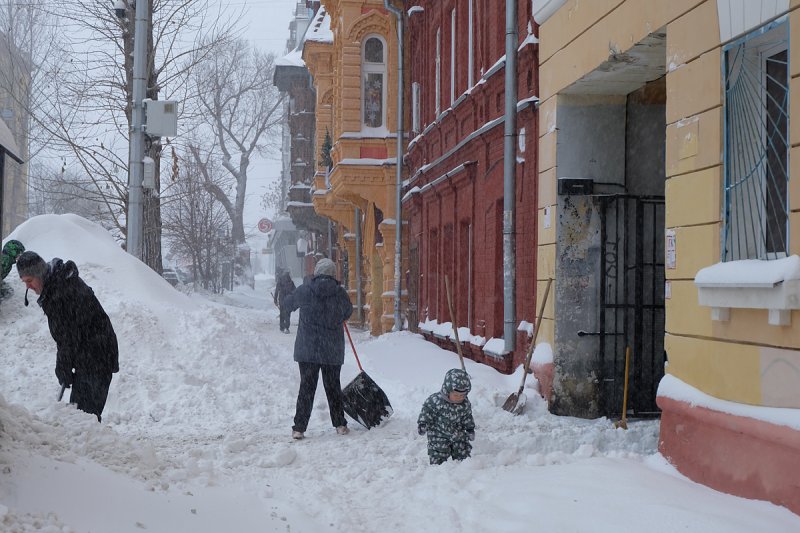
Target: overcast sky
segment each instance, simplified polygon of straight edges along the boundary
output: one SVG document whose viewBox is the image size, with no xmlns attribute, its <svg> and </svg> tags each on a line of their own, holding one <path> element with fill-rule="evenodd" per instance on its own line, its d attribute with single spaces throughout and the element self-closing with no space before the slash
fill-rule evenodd
<svg viewBox="0 0 800 533">
<path fill-rule="evenodd" d="M 274 52 L 280 57 L 285 51 L 286 41 L 289 35 L 289 24 L 294 15 L 297 0 L 230 0 L 229 5 L 235 8 L 247 8 L 246 21 L 251 21 L 244 36 L 261 49 Z M 260 206 L 260 199 L 270 182 L 279 178 L 281 169 L 280 162 L 280 154 L 276 153 L 272 160 L 254 159 L 248 174 L 247 200 L 244 215 L 245 232 L 255 231 L 259 219 L 266 215 L 272 218 L 275 213 L 265 213 Z"/>
</svg>

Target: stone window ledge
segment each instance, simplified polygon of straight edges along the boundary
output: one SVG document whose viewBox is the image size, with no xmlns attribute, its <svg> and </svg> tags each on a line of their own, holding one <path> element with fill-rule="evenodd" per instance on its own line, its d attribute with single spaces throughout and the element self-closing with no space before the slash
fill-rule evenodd
<svg viewBox="0 0 800 533">
<path fill-rule="evenodd" d="M 703 306 L 711 307 L 713 321 L 730 321 L 730 310 L 735 308 L 764 309 L 769 310 L 768 321 L 769 325 L 786 326 L 791 325 L 791 310 L 800 309 L 800 257 L 793 255 L 788 257 L 770 261 L 760 260 L 744 260 L 721 263 L 702 269 L 697 273 L 694 282 L 698 290 L 698 303 Z"/>
</svg>

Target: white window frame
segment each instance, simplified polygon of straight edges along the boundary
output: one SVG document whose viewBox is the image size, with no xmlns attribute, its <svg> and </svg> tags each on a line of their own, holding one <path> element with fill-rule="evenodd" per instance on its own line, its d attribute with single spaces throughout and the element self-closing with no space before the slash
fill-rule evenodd
<svg viewBox="0 0 800 533">
<path fill-rule="evenodd" d="M 474 55 L 473 42 L 474 38 L 473 29 L 473 4 L 474 0 L 468 0 L 468 89 L 474 86 L 474 77 L 473 73 L 474 67 Z"/>
<path fill-rule="evenodd" d="M 435 75 L 435 118 L 439 116 L 441 109 L 441 28 L 437 28 L 436 36 Z"/>
<path fill-rule="evenodd" d="M 387 122 L 387 89 L 388 83 L 387 60 L 388 50 L 386 41 L 381 35 L 371 34 L 364 37 L 361 48 L 361 74 L 360 89 L 361 113 L 360 117 L 362 133 L 369 134 L 384 134 L 388 131 Z M 366 74 L 377 74 L 383 75 L 382 92 L 382 107 L 381 126 L 375 127 L 367 126 L 364 119 L 365 105 L 365 100 L 364 95 Z M 366 46 L 369 40 L 374 38 L 381 41 L 383 48 L 383 63 L 377 63 L 367 62 L 365 56 Z"/>
<path fill-rule="evenodd" d="M 419 82 L 413 82 L 412 85 L 412 132 L 416 133 L 420 133 L 420 96 L 421 88 Z"/>
<path fill-rule="evenodd" d="M 456 10 L 454 7 L 451 12 L 451 21 L 450 34 L 451 38 L 450 47 L 450 101 L 451 105 L 455 101 L 456 95 L 456 14 Z"/>
<path fill-rule="evenodd" d="M 758 169 L 758 180 L 761 184 L 758 194 L 746 195 L 739 193 L 736 200 L 730 196 L 734 193 L 727 191 L 729 180 L 727 175 L 734 163 L 735 154 L 741 153 L 742 149 L 739 145 L 730 145 L 728 139 L 728 130 L 749 133 L 754 144 L 765 144 L 767 132 L 764 125 L 766 117 L 761 120 L 753 120 L 752 117 L 764 112 L 760 104 L 768 98 L 765 87 L 766 67 L 767 58 L 783 51 L 788 51 L 788 41 L 776 42 L 776 35 L 780 35 L 779 31 L 789 32 L 787 27 L 777 26 L 757 30 L 755 36 L 745 36 L 742 40 L 746 41 L 749 50 L 755 50 L 759 57 L 760 65 L 758 71 L 751 69 L 750 80 L 754 74 L 761 79 L 761 89 L 760 102 L 753 101 L 747 114 L 741 116 L 738 123 L 731 123 L 727 111 L 728 101 L 725 95 L 726 120 L 725 125 L 725 173 L 725 207 L 722 246 L 723 261 L 750 259 L 775 260 L 786 256 L 784 252 L 767 252 L 766 245 L 767 226 L 766 203 L 766 168 Z M 748 233 L 749 228 L 755 228 L 764 236 L 764 240 Z M 789 243 L 788 204 L 787 206 L 786 242 Z M 750 203 L 752 197 L 761 200 Z M 787 158 L 790 145 L 787 141 Z M 787 132 L 791 127 L 787 122 Z M 789 196 L 787 183 L 787 203 Z M 753 224 L 754 218 L 759 224 Z"/>
</svg>

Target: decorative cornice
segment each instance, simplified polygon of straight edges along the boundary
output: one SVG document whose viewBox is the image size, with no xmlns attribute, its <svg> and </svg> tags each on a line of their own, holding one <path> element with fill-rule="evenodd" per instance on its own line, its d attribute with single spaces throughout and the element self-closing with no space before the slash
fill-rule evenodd
<svg viewBox="0 0 800 533">
<path fill-rule="evenodd" d="M 355 43 L 361 41 L 366 34 L 378 34 L 387 39 L 391 29 L 388 17 L 378 11 L 373 9 L 366 14 L 358 18 L 352 25 L 347 33 L 347 39 L 351 42 Z"/>
</svg>

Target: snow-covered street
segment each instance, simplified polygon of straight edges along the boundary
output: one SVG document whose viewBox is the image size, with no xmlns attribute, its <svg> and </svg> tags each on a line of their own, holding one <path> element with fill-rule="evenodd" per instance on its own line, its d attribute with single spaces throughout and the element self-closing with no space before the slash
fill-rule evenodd
<svg viewBox="0 0 800 533">
<path fill-rule="evenodd" d="M 10 235 L 46 258 L 73 259 L 111 318 L 120 342 L 120 372 L 114 376 L 102 423 L 56 398 L 59 387 L 53 372 L 56 352 L 45 317 L 30 293 L 31 306 L 23 306 L 24 287 L 13 270 L 6 280 L 16 292 L 0 308 L 0 531 L 91 532 L 95 533 L 162 532 L 358 531 L 439 532 L 605 531 L 700 532 L 800 531 L 800 517 L 774 504 L 725 495 L 683 478 L 657 453 L 658 421 L 629 422 L 629 430 L 615 429 L 609 419 L 587 420 L 552 416 L 536 391 L 536 379 L 527 379 L 527 406 L 521 417 L 501 410 L 502 401 L 519 386 L 521 370 L 509 377 L 467 360 L 477 437 L 470 460 L 429 466 L 425 438 L 416 434 L 416 420 L 425 397 L 439 389 L 446 371 L 459 365 L 457 356 L 404 331 L 376 338 L 352 330 L 363 366 L 388 395 L 395 413 L 384 425 L 369 431 L 350 420 L 351 434 L 342 436 L 333 431 L 321 383 L 305 440 L 293 441 L 290 434 L 300 374 L 291 356 L 298 314 L 292 315 L 291 335 L 280 333 L 269 279 L 258 280 L 254 291 L 244 287 L 214 299 L 195 293 L 186 296 L 119 248 L 104 229 L 72 215 L 44 215 L 25 222 Z M 359 371 L 348 346 L 341 384 L 347 384 Z"/>
</svg>

